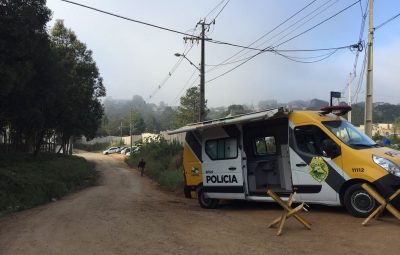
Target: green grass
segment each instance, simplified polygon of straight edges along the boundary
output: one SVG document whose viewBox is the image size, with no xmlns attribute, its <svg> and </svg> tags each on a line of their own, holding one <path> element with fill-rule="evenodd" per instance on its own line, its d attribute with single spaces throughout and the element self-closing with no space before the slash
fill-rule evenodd
<svg viewBox="0 0 400 255">
<path fill-rule="evenodd" d="M 158 182 L 163 189 L 170 191 L 178 191 L 183 190 L 182 149 L 181 145 L 177 143 L 169 143 L 162 138 L 159 140 L 154 140 L 143 144 L 139 153 L 133 155 L 125 161 L 132 167 L 137 168 L 138 163 L 142 157 L 146 161 L 145 174 Z"/>
<path fill-rule="evenodd" d="M 57 199 L 67 194 L 95 184 L 97 178 L 97 174 L 92 166 L 84 159 L 79 157 L 51 154 L 41 154 L 36 158 L 28 154 L 20 154 L 4 155 L 0 156 L 0 215 L 26 209 L 52 201 L 52 199 Z"/>
</svg>

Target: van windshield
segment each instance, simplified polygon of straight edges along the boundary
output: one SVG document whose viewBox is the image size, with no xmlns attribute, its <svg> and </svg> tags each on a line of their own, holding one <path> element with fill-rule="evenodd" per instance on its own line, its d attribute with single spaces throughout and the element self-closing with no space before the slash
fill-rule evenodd
<svg viewBox="0 0 400 255">
<path fill-rule="evenodd" d="M 326 121 L 322 122 L 331 132 L 343 142 L 350 146 L 354 148 L 360 149 L 364 148 L 379 147 L 373 140 L 349 123 L 345 121 Z"/>
</svg>

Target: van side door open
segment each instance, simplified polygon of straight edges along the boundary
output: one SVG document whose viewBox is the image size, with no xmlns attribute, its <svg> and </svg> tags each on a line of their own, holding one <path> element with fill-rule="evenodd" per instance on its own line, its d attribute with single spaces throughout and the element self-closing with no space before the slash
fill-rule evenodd
<svg viewBox="0 0 400 255">
<path fill-rule="evenodd" d="M 207 138 L 203 140 L 203 188 L 209 198 L 229 198 L 244 199 L 244 185 L 242 165 L 242 155 L 240 147 L 240 130 L 234 125 L 227 127 L 218 127 L 204 131 L 203 136 Z"/>
<path fill-rule="evenodd" d="M 244 133 L 243 138 L 244 148 L 247 158 L 247 174 L 248 192 L 250 196 L 266 196 L 266 190 L 271 189 L 279 193 L 288 193 L 292 191 L 292 183 L 288 151 L 288 119 L 284 116 L 283 118 L 269 119 L 244 125 L 243 130 Z"/>
</svg>

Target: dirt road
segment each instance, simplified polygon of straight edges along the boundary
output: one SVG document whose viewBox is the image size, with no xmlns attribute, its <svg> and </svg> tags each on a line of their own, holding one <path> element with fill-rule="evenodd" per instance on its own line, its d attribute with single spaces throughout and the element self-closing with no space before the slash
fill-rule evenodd
<svg viewBox="0 0 400 255">
<path fill-rule="evenodd" d="M 157 186 L 147 178 L 141 178 L 137 171 L 130 169 L 121 161 L 110 156 L 83 152 L 82 156 L 95 163 L 102 176 L 99 185 L 68 196 L 56 202 L 26 211 L 0 218 L 0 255 L 39 254 L 156 254 L 377 254 L 397 254 L 400 248 L 400 222 L 389 216 L 385 216 L 382 221 L 372 223 L 367 227 L 361 226 L 361 220 L 350 216 L 342 209 L 317 206 L 312 206 L 311 211 L 303 215 L 312 223 L 312 230 L 306 230 L 291 218 L 285 225 L 283 236 L 275 236 L 276 230 L 266 228 L 267 224 L 281 213 L 280 209 L 272 204 L 236 203 L 226 203 L 216 210 L 206 210 L 199 207 L 196 200 L 189 200 L 177 195 L 160 191 Z"/>
</svg>

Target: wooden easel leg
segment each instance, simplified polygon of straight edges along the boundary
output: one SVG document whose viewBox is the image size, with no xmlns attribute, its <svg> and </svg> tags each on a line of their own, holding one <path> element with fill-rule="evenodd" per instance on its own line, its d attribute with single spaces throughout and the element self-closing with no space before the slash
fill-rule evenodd
<svg viewBox="0 0 400 255">
<path fill-rule="evenodd" d="M 277 236 L 280 236 L 282 232 L 283 227 L 285 223 L 287 215 L 287 212 L 284 212 L 281 218 L 280 223 L 278 229 Z"/>
<path fill-rule="evenodd" d="M 400 220 L 400 213 L 393 205 L 389 204 L 387 204 L 386 209 L 394 216 L 399 220 Z"/>
<path fill-rule="evenodd" d="M 378 217 L 380 213 L 384 211 L 385 205 L 380 205 L 377 209 L 370 214 L 362 223 L 363 226 L 365 226 L 369 221 L 375 217 Z"/>
<path fill-rule="evenodd" d="M 268 226 L 270 228 L 274 227 L 279 223 L 281 222 L 282 218 L 282 216 L 281 216 L 277 218 L 271 222 Z M 290 194 L 288 201 L 288 203 L 287 201 L 289 207 L 291 206 L 293 201 L 294 196 L 293 192 L 292 194 Z M 284 217 L 287 218 L 287 217 L 288 216 Z M 268 191 L 267 192 L 268 194 Z"/>
</svg>

